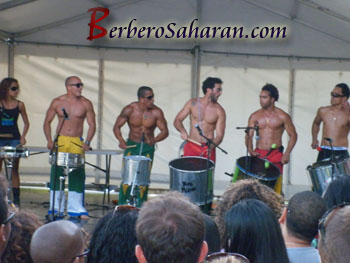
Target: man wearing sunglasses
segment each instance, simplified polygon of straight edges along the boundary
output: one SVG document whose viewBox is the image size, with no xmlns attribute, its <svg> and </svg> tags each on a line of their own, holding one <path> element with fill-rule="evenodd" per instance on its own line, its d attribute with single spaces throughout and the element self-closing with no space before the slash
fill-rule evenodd
<svg viewBox="0 0 350 263">
<path fill-rule="evenodd" d="M 312 141 L 311 148 L 320 150 L 317 159 L 318 162 L 331 157 L 331 145 L 333 149 L 335 157 L 349 157 L 348 149 L 348 137 L 350 129 L 350 109 L 348 101 L 350 93 L 348 85 L 344 83 L 341 83 L 336 85 L 331 94 L 331 106 L 320 107 L 318 110 L 312 125 Z M 320 125 L 323 121 L 323 126 L 321 144 L 319 144 L 318 135 L 320 129 Z"/>
<path fill-rule="evenodd" d="M 225 133 L 226 117 L 226 113 L 222 106 L 217 102 L 222 93 L 222 80 L 218 78 L 209 77 L 203 82 L 202 89 L 204 95 L 203 97 L 190 99 L 184 106 L 177 115 L 174 121 L 174 126 L 181 134 L 181 138 L 186 141 L 184 148 L 184 156 L 201 156 L 206 158 L 208 155 L 208 147 L 204 138 L 200 134 L 199 130 L 207 137 L 212 140 L 215 144 L 219 145 L 222 141 Z M 215 146 L 210 144 L 209 158 L 214 162 L 216 161 Z M 189 135 L 183 124 L 184 119 L 188 117 L 190 115 L 191 123 Z"/>
<path fill-rule="evenodd" d="M 58 140 L 56 144 L 59 152 L 75 154 L 82 154 L 90 149 L 90 142 L 94 136 L 96 127 L 94 110 L 91 101 L 82 96 L 83 84 L 78 76 L 71 76 L 65 79 L 65 84 L 67 93 L 56 98 L 52 102 L 47 111 L 44 123 L 44 131 L 47 141 L 47 146 L 50 150 L 54 151 L 55 144 L 52 138 L 51 131 L 51 123 L 57 114 L 58 122 L 55 138 L 58 134 Z M 69 173 L 68 196 L 68 215 L 72 217 L 81 217 L 81 219 L 88 219 L 88 213 L 84 206 L 85 171 L 83 166 Z M 63 216 L 64 208 L 65 198 L 59 198 L 59 177 L 64 174 L 64 168 L 52 164 L 50 186 L 50 204 L 49 215 L 52 213 L 53 191 L 55 191 L 55 205 L 54 210 L 59 216 Z M 83 128 L 85 119 L 89 126 L 85 142 L 83 139 Z M 59 206 L 59 199 L 61 199 L 61 211 L 57 211 Z"/>
<path fill-rule="evenodd" d="M 169 133 L 166 121 L 162 110 L 154 104 L 154 94 L 152 89 L 146 86 L 142 86 L 137 90 L 138 101 L 129 104 L 123 108 L 119 116 L 117 118 L 113 130 L 115 136 L 119 142 L 119 147 L 125 150 L 124 156 L 139 155 L 141 147 L 141 140 L 143 142 L 141 155 L 145 156 L 153 160 L 155 148 L 155 143 L 159 142 L 167 138 Z M 130 197 L 131 186 L 127 184 L 121 184 L 119 195 L 119 204 L 126 204 Z M 148 186 L 139 186 L 140 195 L 137 200 L 137 204 L 140 205 L 147 199 Z M 129 133 L 127 141 L 122 137 L 121 129 L 125 124 L 126 122 L 129 127 Z M 160 131 L 155 137 L 155 130 L 157 127 Z"/>
</svg>

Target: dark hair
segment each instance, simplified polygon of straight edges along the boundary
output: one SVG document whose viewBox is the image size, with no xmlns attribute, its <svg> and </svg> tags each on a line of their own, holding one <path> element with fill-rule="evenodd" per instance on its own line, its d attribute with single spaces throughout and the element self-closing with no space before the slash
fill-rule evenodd
<svg viewBox="0 0 350 263">
<path fill-rule="evenodd" d="M 226 231 L 224 236 L 225 242 L 225 251 L 243 254 L 252 262 L 257 263 L 288 263 L 289 261 L 285 245 L 279 224 L 275 215 L 271 209 L 264 203 L 258 200 L 252 199 L 247 199 L 239 202 L 228 211 L 225 217 Z"/>
<path fill-rule="evenodd" d="M 18 84 L 18 81 L 16 79 L 8 77 L 9 78 L 4 78 L 0 83 L 0 100 L 5 100 L 7 98 L 9 89 L 10 88 L 12 83 L 15 82 Z"/>
<path fill-rule="evenodd" d="M 87 263 L 107 263 L 111 262 L 126 263 L 137 263 L 137 259 L 135 255 L 135 247 L 137 243 L 135 229 L 136 222 L 138 215 L 138 211 L 134 210 L 121 210 L 115 212 L 114 217 L 112 212 L 103 217 L 96 225 L 91 238 L 89 248 L 90 252 L 87 259 Z"/>
<path fill-rule="evenodd" d="M 230 208 L 241 200 L 246 199 L 256 199 L 261 201 L 267 204 L 274 212 L 277 218 L 281 217 L 283 198 L 274 191 L 274 190 L 267 186 L 262 184 L 258 180 L 252 179 L 245 179 L 243 180 L 239 180 L 231 185 L 224 193 L 220 202 L 214 211 L 215 215 L 215 221 L 219 229 L 220 234 L 222 247 L 224 242 L 223 238 L 225 230 L 225 226 L 224 219 L 226 213 Z"/>
<path fill-rule="evenodd" d="M 206 93 L 208 88 L 211 89 L 213 89 L 216 83 L 217 84 L 221 84 L 223 83 L 221 79 L 219 78 L 208 77 L 203 83 L 202 86 L 202 90 L 205 95 Z"/>
<path fill-rule="evenodd" d="M 138 98 L 142 98 L 144 97 L 146 92 L 149 91 L 153 91 L 152 88 L 151 88 L 147 86 L 142 86 L 138 89 L 137 94 Z"/>
<path fill-rule="evenodd" d="M 279 93 L 277 88 L 274 85 L 270 84 L 265 84 L 267 85 L 263 86 L 262 90 L 264 91 L 268 91 L 271 97 L 275 99 L 275 101 L 278 101 L 279 97 Z"/>
<path fill-rule="evenodd" d="M 185 198 L 181 193 L 175 192 L 171 192 L 162 196 L 149 200 L 142 206 L 136 228 L 137 238 L 147 262 L 158 263 L 174 263 L 178 262 L 185 263 L 192 263 L 198 261 L 203 244 L 204 232 L 204 224 L 203 217 L 198 207 Z"/>
<path fill-rule="evenodd" d="M 294 195 L 290 200 L 288 204 L 287 211 L 286 224 L 288 232 L 293 236 L 300 239 L 310 242 L 314 239 L 318 232 L 318 224 L 319 220 L 326 211 L 327 210 L 326 205 L 321 196 L 314 192 L 308 191 L 304 191 Z"/>
<path fill-rule="evenodd" d="M 203 214 L 204 221 L 205 225 L 205 228 L 204 241 L 206 241 L 208 245 L 208 254 L 214 253 L 215 252 L 219 252 L 221 248 L 220 237 L 219 231 L 217 226 L 214 220 L 209 215 L 205 214 Z"/>
<path fill-rule="evenodd" d="M 348 100 L 350 93 L 350 91 L 348 85 L 344 83 L 340 83 L 335 86 L 336 87 L 341 88 L 343 96 L 344 95 Z"/>
<path fill-rule="evenodd" d="M 326 204 L 328 209 L 332 208 L 333 206 L 338 205 L 344 202 L 350 202 L 350 176 L 346 175 L 347 176 L 341 176 L 337 178 L 330 183 L 326 189 L 326 190 L 323 195 L 323 198 Z"/>
<path fill-rule="evenodd" d="M 5 194 L 4 193 L 3 194 L 1 190 L 0 197 L 0 225 L 4 223 L 3 222 L 7 219 L 8 215 L 8 207 L 6 203 L 4 198 L 1 197 Z"/>
<path fill-rule="evenodd" d="M 30 243 L 32 236 L 36 229 L 42 225 L 37 216 L 33 213 L 22 210 L 18 212 L 17 211 L 11 223 L 11 232 L 7 246 L 3 254 L 1 262 L 8 263 L 20 263 L 24 262 L 29 263 L 33 261 L 30 255 Z"/>
</svg>

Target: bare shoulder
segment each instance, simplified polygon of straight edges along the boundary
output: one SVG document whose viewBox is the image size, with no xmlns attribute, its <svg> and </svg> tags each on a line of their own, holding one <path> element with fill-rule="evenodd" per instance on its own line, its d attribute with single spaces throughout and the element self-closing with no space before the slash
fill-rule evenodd
<svg viewBox="0 0 350 263">
<path fill-rule="evenodd" d="M 262 114 L 262 109 L 260 109 L 254 112 L 250 115 L 249 119 L 253 119 L 256 120 L 254 119 L 259 119 L 259 118 Z"/>
<path fill-rule="evenodd" d="M 331 110 L 331 106 L 322 106 L 324 107 L 320 107 L 318 110 L 319 113 L 322 114 L 329 112 Z"/>
<path fill-rule="evenodd" d="M 57 107 L 61 105 L 66 102 L 67 96 L 65 95 L 61 95 L 61 96 L 54 98 L 51 103 L 51 107 Z"/>
<path fill-rule="evenodd" d="M 152 114 L 153 114 L 158 117 L 163 116 L 164 114 L 161 108 L 155 105 L 154 104 L 152 110 Z"/>
<path fill-rule="evenodd" d="M 129 104 L 124 107 L 121 112 L 120 116 L 125 117 L 123 118 L 127 118 L 130 114 L 131 116 L 131 114 L 137 106 L 137 102 L 133 102 Z"/>
<path fill-rule="evenodd" d="M 280 108 L 276 107 L 275 109 L 277 113 L 278 116 L 283 120 L 290 120 L 291 118 L 289 114 Z"/>
<path fill-rule="evenodd" d="M 218 103 L 216 103 L 215 106 L 216 109 L 219 114 L 226 114 L 224 108 Z"/>
</svg>

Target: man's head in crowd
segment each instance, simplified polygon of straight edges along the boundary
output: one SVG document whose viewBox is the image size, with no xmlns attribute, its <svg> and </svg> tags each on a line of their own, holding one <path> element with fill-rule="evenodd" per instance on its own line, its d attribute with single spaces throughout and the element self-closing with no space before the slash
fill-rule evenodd
<svg viewBox="0 0 350 263">
<path fill-rule="evenodd" d="M 346 205 L 342 205 L 335 207 L 327 212 L 320 221 L 319 228 L 319 254 L 320 254 L 322 263 L 348 263 L 350 258 L 350 216 L 350 204 Z"/>
<path fill-rule="evenodd" d="M 139 244 L 136 248 L 136 255 L 140 263 L 152 262 L 153 263 L 188 263 L 203 262 L 208 250 L 206 242 L 203 241 L 204 235 L 204 224 L 203 217 L 198 207 L 192 203 L 180 193 L 175 192 L 171 192 L 165 195 L 155 198 L 148 201 L 143 205 L 137 222 L 136 229 L 137 239 Z"/>
<path fill-rule="evenodd" d="M 84 244 L 83 235 L 79 227 L 70 221 L 65 220 L 61 220 L 46 224 L 37 229 L 33 234 L 30 246 L 30 252 L 34 263 L 64 263 L 83 262 L 83 257 L 76 257 L 84 252 Z"/>
<path fill-rule="evenodd" d="M 318 232 L 318 224 L 319 220 L 326 211 L 327 210 L 326 205 L 321 196 L 314 192 L 308 191 L 304 191 L 294 195 L 290 200 L 288 204 L 288 207 L 284 209 L 283 213 L 279 221 L 282 227 L 285 237 L 286 233 L 288 235 L 306 242 L 310 244 L 316 236 Z"/>
</svg>

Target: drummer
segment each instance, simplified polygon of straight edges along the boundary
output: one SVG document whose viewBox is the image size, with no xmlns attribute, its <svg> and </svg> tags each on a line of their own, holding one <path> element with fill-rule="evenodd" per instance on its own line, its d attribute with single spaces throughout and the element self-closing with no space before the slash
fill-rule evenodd
<svg viewBox="0 0 350 263">
<path fill-rule="evenodd" d="M 334 156 L 345 157 L 349 157 L 348 148 L 348 137 L 350 129 L 350 107 L 348 101 L 349 95 L 350 93 L 348 85 L 344 83 L 340 83 L 335 86 L 331 93 L 331 106 L 320 107 L 318 110 L 312 125 L 312 142 L 311 146 L 314 150 L 319 146 L 318 135 L 321 122 L 323 122 L 322 136 L 319 154 L 318 153 L 317 162 L 331 157 L 331 150 L 330 143 L 331 141 L 334 152 Z M 328 137 L 328 140 L 324 139 Z"/>
<path fill-rule="evenodd" d="M 297 139 L 297 134 L 295 128 L 289 115 L 281 109 L 275 106 L 275 102 L 278 101 L 279 95 L 277 88 L 271 84 L 266 84 L 262 89 L 259 96 L 260 100 L 261 109 L 251 114 L 249 118 L 248 125 L 250 127 L 255 127 L 255 130 L 259 132 L 259 136 L 257 136 L 256 149 L 253 151 L 253 143 L 254 129 L 249 129 L 249 136 L 247 141 L 248 145 L 248 150 L 251 156 L 258 156 L 261 158 L 265 158 L 277 166 L 280 170 L 281 175 L 278 179 L 275 186 L 275 191 L 280 194 L 282 191 L 283 165 L 288 163 L 290 158 L 290 154 L 296 143 Z M 287 147 L 285 151 L 282 145 L 282 136 L 285 129 L 290 137 Z"/>
<path fill-rule="evenodd" d="M 210 139 L 216 144 L 219 145 L 222 141 L 225 133 L 226 117 L 225 111 L 222 106 L 218 103 L 218 99 L 222 93 L 222 80 L 218 78 L 209 77 L 203 82 L 202 89 L 204 95 L 203 97 L 193 98 L 186 102 L 184 106 L 177 115 L 174 121 L 174 126 L 181 134 L 181 138 L 186 141 L 187 141 L 184 147 L 184 156 L 201 156 L 206 158 L 208 155 L 208 147 L 204 138 L 200 136 L 198 128 L 202 130 L 203 134 Z M 191 120 L 190 133 L 187 132 L 183 124 L 184 119 L 190 115 Z M 210 149 L 210 158 L 214 163 L 216 160 L 215 147 L 211 144 Z"/>
<path fill-rule="evenodd" d="M 83 84 L 79 77 L 75 76 L 66 77 L 65 84 L 67 93 L 56 98 L 51 102 L 44 121 L 44 131 L 47 141 L 47 148 L 54 151 L 54 142 L 51 133 L 51 123 L 57 114 L 58 119 L 58 123 L 56 131 L 59 135 L 57 144 L 59 152 L 64 152 L 76 154 L 82 154 L 86 151 L 90 150 L 90 143 L 95 133 L 96 126 L 95 121 L 95 113 L 91 101 L 82 96 Z M 69 173 L 68 184 L 68 204 L 67 211 L 69 216 L 74 217 L 79 217 L 82 219 L 88 219 L 88 213 L 84 206 L 85 172 L 84 167 L 75 169 Z M 56 167 L 53 165 L 51 169 L 50 192 L 50 205 L 49 214 L 53 213 L 52 212 L 53 190 L 55 190 L 55 205 L 54 210 L 57 214 L 59 197 L 59 178 L 63 173 L 63 167 Z M 86 118 L 89 127 L 85 141 L 82 139 L 84 122 Z M 64 198 L 62 198 L 61 209 L 58 216 L 63 216 L 64 208 Z M 59 128 L 64 120 L 64 125 L 59 133 Z"/>
<path fill-rule="evenodd" d="M 141 142 L 144 137 L 144 142 L 141 155 L 148 157 L 153 161 L 155 147 L 155 143 L 159 142 L 167 138 L 169 133 L 166 121 L 162 110 L 154 104 L 154 94 L 152 89 L 146 86 L 142 86 L 137 90 L 138 101 L 129 104 L 123 108 L 119 116 L 117 118 L 113 130 L 115 136 L 119 142 L 119 147 L 124 150 L 124 156 L 136 155 L 140 155 Z M 119 204 L 126 204 L 130 197 L 130 193 L 131 187 L 127 184 L 121 184 L 119 195 Z M 139 186 L 140 193 L 137 202 L 140 207 L 143 202 L 147 200 L 148 186 Z M 121 130 L 122 126 L 127 123 L 129 127 L 129 133 L 128 138 L 126 142 L 122 135 Z M 157 127 L 160 131 L 156 137 L 154 132 Z"/>
<path fill-rule="evenodd" d="M 17 80 L 13 78 L 6 78 L 1 81 L 0 86 L 0 103 L 1 101 L 0 110 L 0 147 L 6 146 L 10 146 L 15 147 L 26 144 L 26 140 L 25 138 L 29 128 L 29 121 L 27 115 L 25 106 L 23 102 L 18 100 L 17 97 L 19 93 L 19 85 Z M 12 172 L 13 200 L 14 204 L 18 206 L 20 205 L 20 182 L 18 170 L 19 166 L 19 158 L 16 158 L 13 164 Z M 18 127 L 17 121 L 20 114 L 24 124 L 22 134 L 20 134 Z M 0 161 L 0 172 L 2 168 L 2 158 Z"/>
</svg>

